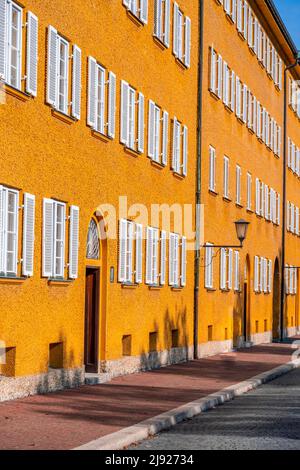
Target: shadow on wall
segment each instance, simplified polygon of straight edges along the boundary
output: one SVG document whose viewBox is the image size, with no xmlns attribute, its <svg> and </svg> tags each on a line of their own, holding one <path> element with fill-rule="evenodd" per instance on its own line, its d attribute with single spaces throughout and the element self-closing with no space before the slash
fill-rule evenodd
<svg viewBox="0 0 300 470">
<path fill-rule="evenodd" d="M 169 364 L 181 362 L 185 362 L 189 360 L 189 337 L 187 325 L 187 311 L 186 306 L 177 307 L 175 314 L 171 315 L 168 307 L 166 310 L 164 316 L 162 330 L 155 321 L 154 323 L 152 332 L 149 332 L 149 344 L 148 351 L 142 348 L 140 355 L 140 368 L 143 370 L 148 370 L 160 367 Z M 157 333 L 157 343 L 164 347 L 161 349 L 155 348 L 152 333 Z"/>
<path fill-rule="evenodd" d="M 235 295 L 235 299 L 233 307 L 233 347 L 238 347 L 240 343 L 240 339 L 242 335 L 243 337 L 244 331 L 243 333 L 244 325 L 244 294 L 245 293 L 241 292 Z"/>
</svg>

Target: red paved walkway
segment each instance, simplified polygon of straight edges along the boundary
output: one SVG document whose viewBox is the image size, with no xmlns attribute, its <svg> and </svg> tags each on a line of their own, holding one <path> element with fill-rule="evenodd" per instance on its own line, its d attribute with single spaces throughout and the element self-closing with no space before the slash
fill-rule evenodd
<svg viewBox="0 0 300 470">
<path fill-rule="evenodd" d="M 107 384 L 95 386 L 84 386 L 80 388 L 41 396 L 36 396 L 0 404 L 0 449 L 70 449 L 117 430 L 137 423 L 143 420 L 204 396 L 290 361 L 292 352 L 289 344 L 272 344 L 259 346 L 233 353 L 172 366 L 151 372 L 146 372 L 117 378 Z"/>
</svg>

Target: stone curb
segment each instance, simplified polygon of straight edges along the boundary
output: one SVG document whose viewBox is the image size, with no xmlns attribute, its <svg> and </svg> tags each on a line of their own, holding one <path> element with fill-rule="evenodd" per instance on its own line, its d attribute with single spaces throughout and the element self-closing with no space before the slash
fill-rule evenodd
<svg viewBox="0 0 300 470">
<path fill-rule="evenodd" d="M 89 442 L 72 450 L 120 450 L 133 444 L 139 442 L 164 430 L 166 430 L 185 420 L 190 419 L 203 412 L 213 408 L 231 400 L 256 388 L 263 384 L 271 381 L 295 369 L 300 367 L 300 358 L 293 361 L 269 370 L 237 384 L 232 385 L 212 394 L 161 414 L 149 419 L 143 421 L 135 425 L 131 426 Z"/>
</svg>

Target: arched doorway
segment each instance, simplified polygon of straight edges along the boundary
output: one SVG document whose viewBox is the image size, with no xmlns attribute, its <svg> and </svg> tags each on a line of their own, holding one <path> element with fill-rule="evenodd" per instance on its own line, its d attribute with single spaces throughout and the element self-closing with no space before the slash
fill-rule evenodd
<svg viewBox="0 0 300 470">
<path fill-rule="evenodd" d="M 84 346 L 84 360 L 86 372 L 95 373 L 100 373 L 100 348 L 103 342 L 99 332 L 106 330 L 102 326 L 102 322 L 105 321 L 103 312 L 105 311 L 105 301 L 106 281 L 105 277 L 106 269 L 106 241 L 101 232 L 103 228 L 103 219 L 94 215 L 91 219 L 89 224 L 86 245 L 86 278 L 85 301 L 85 323 Z"/>
<path fill-rule="evenodd" d="M 244 273 L 243 292 L 243 328 L 242 332 L 245 343 L 246 342 L 250 340 L 250 259 L 248 254 L 246 257 Z"/>
<path fill-rule="evenodd" d="M 272 319 L 273 327 L 272 325 L 273 336 L 273 340 L 277 340 L 280 339 L 280 277 L 279 262 L 277 257 L 274 264 L 273 287 L 273 306 Z"/>
</svg>

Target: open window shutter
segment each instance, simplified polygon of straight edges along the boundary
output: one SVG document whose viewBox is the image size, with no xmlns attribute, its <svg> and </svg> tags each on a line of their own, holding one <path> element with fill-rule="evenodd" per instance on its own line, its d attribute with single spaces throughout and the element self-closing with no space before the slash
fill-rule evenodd
<svg viewBox="0 0 300 470">
<path fill-rule="evenodd" d="M 214 92 L 215 94 L 216 88 L 216 56 L 213 45 L 212 45 L 210 49 L 210 91 Z"/>
<path fill-rule="evenodd" d="M 160 255 L 160 285 L 165 285 L 166 279 L 166 231 L 162 230 L 161 232 Z"/>
<path fill-rule="evenodd" d="M 79 239 L 79 207 L 75 206 L 70 206 L 70 222 L 69 245 L 69 279 L 77 279 L 78 275 L 78 261 Z"/>
<path fill-rule="evenodd" d="M 57 102 L 57 75 L 58 59 L 57 61 L 58 53 L 58 46 L 57 33 L 56 29 L 49 25 L 48 30 L 48 55 L 47 78 L 47 103 L 55 107 Z"/>
<path fill-rule="evenodd" d="M 226 249 L 224 248 L 221 249 L 220 258 L 220 288 L 221 290 L 225 290 L 226 288 Z"/>
<path fill-rule="evenodd" d="M 268 293 L 271 293 L 272 291 L 272 283 L 273 279 L 272 266 L 272 260 L 268 260 Z"/>
<path fill-rule="evenodd" d="M 179 49 L 178 27 L 178 23 L 179 9 L 178 5 L 175 1 L 174 6 L 173 25 L 173 52 L 176 58 L 177 57 L 178 57 L 179 52 L 178 47 Z"/>
<path fill-rule="evenodd" d="M 33 96 L 37 96 L 37 81 L 38 59 L 38 18 L 32 13 L 28 11 L 27 20 L 27 39 L 26 72 L 26 92 L 33 95 Z"/>
<path fill-rule="evenodd" d="M 182 287 L 186 286 L 186 270 L 187 256 L 186 241 L 186 237 L 182 237 L 181 244 L 181 275 L 180 280 L 181 278 L 181 285 Z"/>
<path fill-rule="evenodd" d="M 233 251 L 234 250 L 230 249 L 228 251 L 228 289 L 232 289 L 233 270 Z"/>
<path fill-rule="evenodd" d="M 243 87 L 243 114 L 242 118 L 244 123 L 248 122 L 247 121 L 247 116 L 248 106 L 247 108 L 248 100 L 248 90 L 247 85 L 244 84 Z"/>
<path fill-rule="evenodd" d="M 158 247 L 159 235 L 159 231 L 158 229 L 154 229 L 153 232 L 153 269 L 152 280 L 154 285 L 157 285 L 158 281 Z"/>
<path fill-rule="evenodd" d="M 152 278 L 153 266 L 152 264 L 153 260 L 152 256 L 153 238 L 153 230 L 151 227 L 147 227 L 147 232 L 146 253 L 146 284 L 152 284 Z"/>
<path fill-rule="evenodd" d="M 188 157 L 188 128 L 185 126 L 183 126 L 183 175 L 186 176 L 187 176 Z"/>
<path fill-rule="evenodd" d="M 143 94 L 139 92 L 138 97 L 138 144 L 137 148 L 139 153 L 143 153 L 144 151 L 144 136 L 145 116 L 145 99 Z"/>
<path fill-rule="evenodd" d="M 172 155 L 173 153 L 172 160 L 172 170 L 177 173 L 181 172 L 180 171 L 180 127 L 181 127 L 176 117 L 174 117 L 173 126 L 173 136 Z"/>
<path fill-rule="evenodd" d="M 96 105 L 97 83 L 97 65 L 96 61 L 93 57 L 89 57 L 88 60 L 88 101 L 87 120 L 87 124 L 94 129 L 96 126 Z"/>
<path fill-rule="evenodd" d="M 24 206 L 23 229 L 23 255 L 22 274 L 25 276 L 33 276 L 34 249 L 34 245 L 35 213 L 35 196 L 27 193 L 24 193 Z"/>
<path fill-rule="evenodd" d="M 118 277 L 118 281 L 121 282 L 125 282 L 126 280 L 126 263 L 127 241 L 127 220 L 123 219 L 122 218 L 119 222 L 119 258 Z"/>
<path fill-rule="evenodd" d="M 260 182 L 258 178 L 256 178 L 256 214 L 259 215 L 260 215 L 260 201 L 261 195 L 260 186 Z"/>
<path fill-rule="evenodd" d="M 140 0 L 140 17 L 141 21 L 145 24 L 147 24 L 148 20 L 148 0 Z"/>
<path fill-rule="evenodd" d="M 3 188 L 0 184 L 0 273 L 3 273 L 5 269 L 4 258 L 4 197 Z"/>
<path fill-rule="evenodd" d="M 155 0 L 155 7 L 154 19 L 155 17 L 154 24 L 154 36 L 155 36 L 161 40 L 162 40 L 162 2 L 163 4 L 162 0 Z"/>
<path fill-rule="evenodd" d="M 255 292 L 259 292 L 259 257 L 257 256 L 255 256 L 254 261 L 254 290 Z"/>
<path fill-rule="evenodd" d="M 121 83 L 121 123 L 120 136 L 120 140 L 124 145 L 128 145 L 129 120 L 129 87 L 127 82 L 122 80 Z"/>
<path fill-rule="evenodd" d="M 296 268 L 294 268 L 294 294 L 297 294 L 298 278 L 298 269 Z"/>
<path fill-rule="evenodd" d="M 168 159 L 168 141 L 169 115 L 167 111 L 163 111 L 163 126 L 162 149 L 162 163 L 165 167 L 167 165 Z"/>
<path fill-rule="evenodd" d="M 7 30 L 7 0 L 0 0 L 0 78 L 5 79 L 6 61 L 6 46 L 7 38 L 6 40 Z"/>
<path fill-rule="evenodd" d="M 231 111 L 235 112 L 235 95 L 236 91 L 235 82 L 235 72 L 233 71 L 231 71 L 231 92 L 230 103 L 230 107 Z"/>
<path fill-rule="evenodd" d="M 175 258 L 174 260 L 175 250 L 175 234 L 171 233 L 170 232 L 169 241 L 169 285 L 172 286 L 175 284 L 175 273 L 174 266 Z"/>
<path fill-rule="evenodd" d="M 186 17 L 185 20 L 185 49 L 184 62 L 186 66 L 186 67 L 190 67 L 191 49 L 191 19 L 188 17 Z"/>
<path fill-rule="evenodd" d="M 235 272 L 234 287 L 235 291 L 239 291 L 240 289 L 240 255 L 239 251 L 235 251 L 234 253 L 235 263 Z"/>
<path fill-rule="evenodd" d="M 72 76 L 72 116 L 77 119 L 80 120 L 81 108 L 81 55 L 82 57 L 81 49 L 76 45 L 74 45 L 73 50 Z"/>
<path fill-rule="evenodd" d="M 220 99 L 222 98 L 223 78 L 223 60 L 221 55 L 219 55 L 218 58 L 217 62 L 218 66 L 218 74 L 217 83 L 218 81 L 217 88 L 217 95 Z"/>
<path fill-rule="evenodd" d="M 116 114 L 116 75 L 112 72 L 110 70 L 108 77 L 108 131 L 108 135 L 112 140 L 115 136 Z"/>
<path fill-rule="evenodd" d="M 132 0 L 123 0 L 123 5 L 127 7 L 128 8 L 129 8 Z"/>
<path fill-rule="evenodd" d="M 149 100 L 149 104 L 148 123 L 148 155 L 150 158 L 154 158 L 155 142 L 154 125 L 155 127 L 155 103 L 151 100 Z"/>
<path fill-rule="evenodd" d="M 166 0 L 164 1 L 165 7 L 165 16 L 164 35 L 164 43 L 168 48 L 170 45 L 170 0 Z"/>
<path fill-rule="evenodd" d="M 277 225 L 280 225 L 281 215 L 281 209 L 280 194 L 278 194 L 277 197 Z"/>
<path fill-rule="evenodd" d="M 44 198 L 43 203 L 43 267 L 42 271 L 43 277 L 51 277 L 53 274 L 53 251 L 54 221 L 54 205 L 53 200 Z"/>
<path fill-rule="evenodd" d="M 143 239 L 143 227 L 140 223 L 135 225 L 136 229 L 136 257 L 135 278 L 135 282 L 139 284 L 142 283 L 142 265 L 143 249 L 142 245 Z"/>
</svg>

